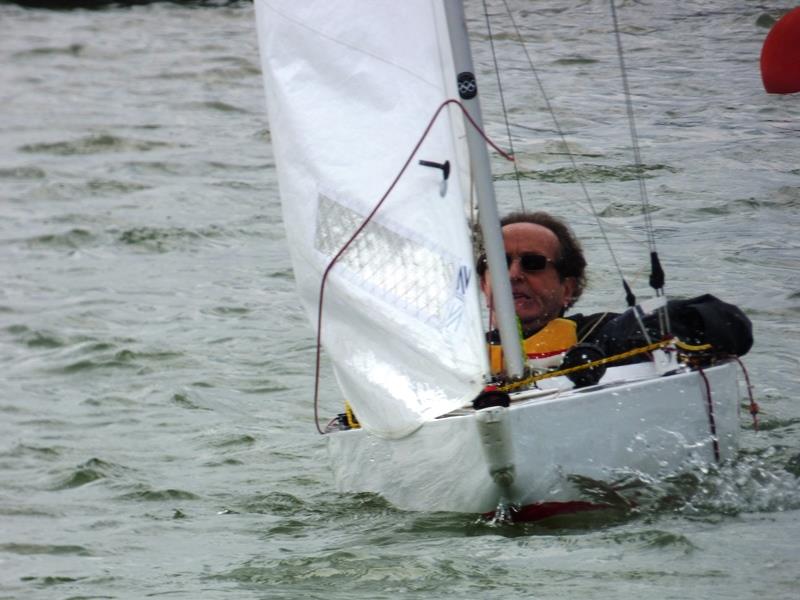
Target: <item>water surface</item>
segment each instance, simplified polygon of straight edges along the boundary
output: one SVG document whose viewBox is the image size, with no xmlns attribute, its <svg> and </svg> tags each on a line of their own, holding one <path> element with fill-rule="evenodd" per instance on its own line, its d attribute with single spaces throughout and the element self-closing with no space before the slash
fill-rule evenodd
<svg viewBox="0 0 800 600">
<path fill-rule="evenodd" d="M 800 356 L 797 349 L 800 308 L 800 169 L 796 163 L 800 115 L 797 97 L 765 95 L 758 70 L 760 47 L 779 6 L 719 1 L 677 3 L 623 2 L 619 9 L 649 195 L 671 295 L 711 292 L 744 308 L 754 321 L 756 344 L 746 361 L 762 411 L 760 433 L 744 418 L 738 461 L 642 486 L 642 507 L 586 522 L 495 527 L 460 514 L 401 513 L 376 496 L 335 494 L 323 445 L 311 422 L 313 337 L 294 293 L 263 102 L 252 6 L 249 2 L 152 2 L 58 11 L 1 3 L 0 143 L 0 598 L 299 598 L 795 598 L 800 499 Z M 645 294 L 647 252 L 607 4 L 598 0 L 510 3 L 627 277 Z M 567 216 L 587 246 L 592 284 L 577 308 L 585 312 L 621 306 L 623 295 L 567 159 L 509 24 L 496 23 L 496 49 L 504 67 L 506 99 L 527 204 Z M 489 71 L 492 63 L 480 5 L 468 5 L 489 133 L 503 143 L 507 138 Z M 495 159 L 502 211 L 520 206 L 510 166 Z M 323 374 L 324 413 L 341 410 L 332 375 Z M 504 12 L 504 2 L 491 2 L 492 14 Z"/>
</svg>

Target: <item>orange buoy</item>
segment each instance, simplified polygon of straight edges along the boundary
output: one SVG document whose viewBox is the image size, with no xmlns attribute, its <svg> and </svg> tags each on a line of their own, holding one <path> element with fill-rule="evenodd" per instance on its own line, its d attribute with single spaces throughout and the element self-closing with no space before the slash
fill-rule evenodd
<svg viewBox="0 0 800 600">
<path fill-rule="evenodd" d="M 772 28 L 765 39 L 760 58 L 760 64 L 763 84 L 768 93 L 783 94 L 794 93 L 800 91 L 800 6 L 784 15 Z"/>
</svg>

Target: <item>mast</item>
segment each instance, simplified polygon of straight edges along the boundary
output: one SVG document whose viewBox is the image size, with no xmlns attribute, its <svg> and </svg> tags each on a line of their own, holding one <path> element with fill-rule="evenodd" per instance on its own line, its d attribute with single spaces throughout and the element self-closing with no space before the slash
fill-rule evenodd
<svg viewBox="0 0 800 600">
<path fill-rule="evenodd" d="M 475 175 L 479 221 L 483 236 L 492 291 L 494 310 L 501 339 L 507 376 L 518 378 L 523 375 L 524 365 L 517 321 L 508 273 L 503 240 L 492 180 L 489 156 L 485 141 L 470 123 L 466 123 L 466 132 L 472 171 Z M 445 0 L 445 9 L 458 82 L 459 93 L 462 103 L 476 124 L 482 128 L 482 117 L 463 7 L 461 0 Z"/>
</svg>

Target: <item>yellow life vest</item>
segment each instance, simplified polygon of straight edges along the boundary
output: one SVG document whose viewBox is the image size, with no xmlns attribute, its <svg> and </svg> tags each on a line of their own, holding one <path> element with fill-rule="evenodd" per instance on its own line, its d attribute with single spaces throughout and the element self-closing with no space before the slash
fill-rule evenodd
<svg viewBox="0 0 800 600">
<path fill-rule="evenodd" d="M 556 318 L 548 323 L 545 327 L 523 341 L 523 348 L 526 355 L 528 366 L 535 368 L 547 368 L 551 366 L 558 366 L 561 362 L 563 353 L 577 343 L 576 323 L 570 319 Z M 502 346 L 498 344 L 489 344 L 491 370 L 493 374 L 501 372 L 503 368 L 503 357 Z"/>
</svg>

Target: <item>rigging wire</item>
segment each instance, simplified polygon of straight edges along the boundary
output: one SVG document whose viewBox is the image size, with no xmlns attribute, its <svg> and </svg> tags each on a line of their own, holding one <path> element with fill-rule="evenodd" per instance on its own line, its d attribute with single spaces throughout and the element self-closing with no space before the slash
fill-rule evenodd
<svg viewBox="0 0 800 600">
<path fill-rule="evenodd" d="M 628 79 L 618 17 L 614 0 L 609 0 L 624 96 L 634 158 L 634 164 L 639 186 L 643 214 L 651 261 L 650 285 L 655 290 L 656 296 L 664 296 L 665 275 L 660 263 L 656 246 L 655 235 L 651 209 L 644 177 L 639 140 Z M 666 335 L 670 329 L 668 313 L 665 305 L 663 310 L 658 311 L 660 327 L 662 335 Z"/>
<path fill-rule="evenodd" d="M 441 103 L 432 116 L 422 134 L 394 179 L 376 204 L 348 239 L 331 259 L 323 272 L 320 284 L 318 308 L 317 315 L 315 365 L 315 377 L 313 402 L 314 406 L 314 420 L 317 431 L 321 434 L 327 433 L 320 427 L 319 416 L 319 391 L 321 375 L 322 332 L 324 293 L 328 277 L 333 267 L 371 221 L 398 183 L 406 171 L 444 109 L 452 104 L 458 107 L 471 125 L 488 144 L 504 158 L 510 161 L 514 161 L 514 157 L 501 149 L 484 131 L 475 121 L 468 111 L 460 101 L 453 99 L 448 99 Z"/>
<path fill-rule="evenodd" d="M 515 155 L 508 114 L 505 102 L 505 97 L 497 57 L 488 9 L 486 0 L 483 3 L 485 19 L 494 67 L 501 105 L 501 109 L 505 124 L 510 154 Z M 521 178 L 517 162 L 515 160 L 513 164 L 515 179 L 517 186 L 521 210 L 526 212 L 521 183 Z"/>
<path fill-rule="evenodd" d="M 636 300 L 627 282 L 604 226 L 589 192 L 574 155 L 570 149 L 565 135 L 556 115 L 537 70 L 531 57 L 519 27 L 508 4 L 507 0 L 503 0 L 508 15 L 511 23 L 514 28 L 517 39 L 525 54 L 530 69 L 534 77 L 545 104 L 547 111 L 552 119 L 556 130 L 574 171 L 577 181 L 588 204 L 592 214 L 598 226 L 613 263 L 626 293 L 626 301 L 629 306 L 636 305 Z"/>
<path fill-rule="evenodd" d="M 610 5 L 617 51 L 619 63 L 627 116 L 631 139 L 631 144 L 634 157 L 634 165 L 639 187 L 644 216 L 648 245 L 651 252 L 656 252 L 655 236 L 647 190 L 643 175 L 643 166 L 631 95 L 623 49 L 617 13 L 614 0 L 609 0 Z"/>
</svg>

